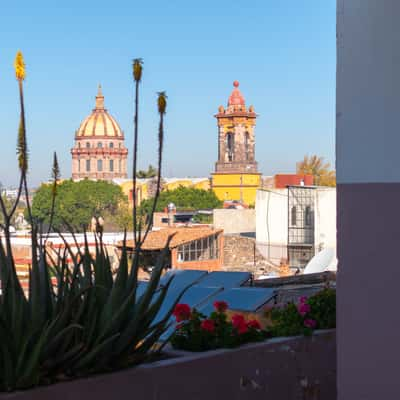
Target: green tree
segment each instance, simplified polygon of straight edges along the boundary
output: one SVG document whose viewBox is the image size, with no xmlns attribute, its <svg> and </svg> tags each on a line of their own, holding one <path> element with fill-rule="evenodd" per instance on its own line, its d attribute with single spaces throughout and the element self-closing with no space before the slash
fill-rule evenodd
<svg viewBox="0 0 400 400">
<path fill-rule="evenodd" d="M 205 190 L 180 186 L 173 190 L 166 190 L 160 193 L 159 199 L 156 207 L 156 211 L 162 211 L 167 207 L 169 203 L 174 203 L 177 210 L 188 210 L 211 209 L 222 207 L 222 201 L 218 199 L 214 192 L 211 190 Z M 151 207 L 153 203 L 153 199 L 147 199 L 142 202 L 141 207 L 142 213 L 146 215 L 150 214 Z"/>
<path fill-rule="evenodd" d="M 324 162 L 324 158 L 319 156 L 315 155 L 310 156 L 306 155 L 303 160 L 297 163 L 297 174 L 306 174 L 313 175 L 314 179 L 314 184 L 318 186 L 327 186 L 336 187 L 336 175 L 335 171 L 331 169 L 330 163 Z"/>
<path fill-rule="evenodd" d="M 153 178 L 157 176 L 157 169 L 150 164 L 148 167 L 147 171 L 145 170 L 139 170 L 136 175 L 137 178 Z"/>
<path fill-rule="evenodd" d="M 104 181 L 92 181 L 87 179 L 77 182 L 70 180 L 66 180 L 59 184 L 57 188 L 57 196 L 55 200 L 54 209 L 53 226 L 57 229 L 63 229 L 69 224 L 80 232 L 84 226 L 89 226 L 92 217 L 102 216 L 106 222 L 115 222 L 119 229 L 123 229 L 128 222 L 121 223 L 120 210 L 127 208 L 127 199 L 118 185 Z M 46 224 L 50 223 L 50 213 L 52 205 L 52 185 L 46 184 L 42 184 L 34 196 L 32 206 L 32 214 L 33 218 Z"/>
<path fill-rule="evenodd" d="M 12 207 L 12 203 L 6 196 L 2 195 L 3 202 L 5 206 L 6 211 L 9 213 L 11 211 Z M 4 220 L 5 221 L 3 213 L 0 213 L 0 224 L 4 224 Z"/>
</svg>

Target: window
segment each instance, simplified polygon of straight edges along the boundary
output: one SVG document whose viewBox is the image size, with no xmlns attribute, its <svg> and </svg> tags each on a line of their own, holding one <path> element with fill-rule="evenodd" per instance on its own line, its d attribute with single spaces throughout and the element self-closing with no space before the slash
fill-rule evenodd
<svg viewBox="0 0 400 400">
<path fill-rule="evenodd" d="M 227 159 L 229 162 L 233 161 L 234 155 L 234 136 L 232 132 L 228 132 L 226 136 L 226 147 Z"/>
<path fill-rule="evenodd" d="M 90 159 L 88 160 L 86 160 L 86 171 L 89 172 L 90 172 Z"/>
<path fill-rule="evenodd" d="M 250 155 L 249 138 L 249 134 L 247 131 L 245 134 L 245 155 L 246 161 L 249 161 L 250 159 Z"/>
<path fill-rule="evenodd" d="M 97 160 L 97 170 L 98 172 L 102 172 L 103 168 L 103 160 L 99 159 L 101 160 Z"/>
<path fill-rule="evenodd" d="M 78 172 L 82 171 L 81 170 L 81 161 L 82 160 L 78 159 Z"/>
<path fill-rule="evenodd" d="M 184 245 L 178 246 L 178 262 L 195 261 L 200 261 L 212 259 L 217 259 L 219 255 L 218 239 L 218 235 L 213 235 L 202 239 L 196 240 Z"/>
<path fill-rule="evenodd" d="M 307 226 L 311 226 L 312 224 L 312 216 L 311 207 L 309 206 L 307 206 L 305 210 L 305 225 Z"/>
<path fill-rule="evenodd" d="M 90 142 L 86 142 L 86 148 L 90 148 Z"/>
<path fill-rule="evenodd" d="M 81 146 L 81 143 L 79 141 L 78 143 L 78 147 L 80 150 Z"/>
<path fill-rule="evenodd" d="M 97 148 L 102 148 L 103 146 L 102 147 L 102 142 L 98 142 L 97 144 Z"/>
<path fill-rule="evenodd" d="M 114 160 L 110 160 L 109 163 L 109 168 L 110 172 L 113 172 L 114 170 Z"/>
<path fill-rule="evenodd" d="M 122 166 L 121 168 L 122 163 L 121 165 L 121 159 L 119 159 L 119 172 L 123 171 L 122 170 Z"/>
<path fill-rule="evenodd" d="M 114 148 L 114 143 L 112 142 L 109 143 L 109 148 Z"/>
<path fill-rule="evenodd" d="M 297 222 L 297 215 L 296 206 L 293 206 L 291 210 L 291 224 L 292 226 L 296 226 Z"/>
</svg>

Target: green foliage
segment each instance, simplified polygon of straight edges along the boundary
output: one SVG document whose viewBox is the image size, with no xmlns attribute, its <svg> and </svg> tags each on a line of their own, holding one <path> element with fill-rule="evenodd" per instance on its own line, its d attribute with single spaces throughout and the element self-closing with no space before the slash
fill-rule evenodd
<svg viewBox="0 0 400 400">
<path fill-rule="evenodd" d="M 329 329 L 336 328 L 336 291 L 331 288 L 324 288 L 323 290 L 308 299 L 308 304 L 311 306 L 310 317 L 311 318 L 317 321 L 318 327 L 320 329 Z"/>
<path fill-rule="evenodd" d="M 13 206 L 12 202 L 5 196 L 2 196 L 3 201 L 7 212 L 10 212 Z M 3 213 L 0 213 L 0 224 L 4 224 L 5 221 Z"/>
<path fill-rule="evenodd" d="M 297 307 L 294 303 L 288 303 L 285 307 L 281 308 L 275 307 L 271 312 L 271 317 L 273 324 L 272 328 L 270 329 L 272 336 L 293 336 L 303 334 L 308 334 L 308 332 L 304 326 L 304 319 L 299 313 Z"/>
<path fill-rule="evenodd" d="M 297 305 L 291 302 L 283 306 L 276 306 L 267 312 L 271 319 L 272 323 L 270 331 L 273 336 L 311 335 L 314 329 L 331 329 L 336 327 L 336 292 L 333 288 L 326 287 L 315 295 L 308 298 L 302 297 Z"/>
<path fill-rule="evenodd" d="M 66 180 L 57 186 L 57 196 L 55 200 L 54 207 L 53 226 L 57 229 L 65 229 L 65 224 L 74 227 L 77 231 L 81 231 L 83 226 L 88 226 L 93 216 L 102 216 L 107 223 L 106 216 L 112 223 L 117 224 L 120 230 L 130 225 L 124 213 L 125 217 L 121 219 L 123 211 L 127 209 L 127 199 L 118 185 L 104 181 L 94 181 L 85 179 L 77 182 L 70 180 Z M 53 185 L 47 184 L 42 184 L 34 196 L 32 206 L 32 214 L 34 219 L 49 225 L 52 206 L 53 190 Z"/>
<path fill-rule="evenodd" d="M 150 164 L 148 167 L 147 171 L 145 170 L 139 170 L 136 175 L 137 178 L 152 178 L 157 176 L 157 169 Z"/>
<path fill-rule="evenodd" d="M 159 319 L 158 315 L 172 280 L 162 286 L 158 285 L 164 266 L 164 258 L 169 248 L 169 239 L 157 262 L 143 294 L 138 295 L 138 275 L 142 241 L 136 242 L 129 266 L 126 242 L 122 244 L 117 273 L 113 275 L 110 258 L 102 242 L 102 233 L 96 235 L 95 255 L 90 252 L 86 234 L 84 249 L 77 245 L 73 251 L 63 236 L 65 248 L 55 253 L 46 244 L 46 238 L 39 233 L 37 222 L 45 222 L 60 227 L 65 222 L 80 229 L 82 225 L 87 225 L 92 217 L 107 213 L 114 215 L 120 205 L 126 201 L 119 187 L 105 182 L 82 181 L 75 183 L 67 180 L 58 186 L 59 169 L 56 155 L 53 156 L 53 185 L 43 185 L 36 194 L 32 210 L 27 200 L 27 216 L 32 223 L 31 246 L 32 263 L 29 275 L 29 288 L 26 296 L 18 279 L 11 242 L 9 224 L 17 206 L 9 207 L 0 196 L 0 211 L 5 221 L 4 236 L 0 236 L 0 391 L 10 391 L 127 367 L 149 360 L 158 355 L 162 348 L 159 344 L 160 338 L 168 327 L 168 321 L 183 292 L 176 299 L 170 310 Z M 22 82 L 26 72 L 22 69 L 17 74 L 20 91 L 21 122 L 18 138 L 17 152 L 21 175 L 19 190 L 28 198 L 28 188 L 26 178 L 28 157 L 25 133 L 25 119 Z M 160 115 L 158 171 L 161 171 L 163 124 Z M 140 65 L 140 71 L 134 72 L 136 81 L 141 78 L 141 62 L 137 61 Z M 137 135 L 134 136 L 135 160 L 137 149 Z M 135 119 L 135 132 L 137 133 L 137 113 Z M 166 99 L 164 95 L 165 104 L 161 115 L 165 113 Z M 20 69 L 24 66 L 22 60 L 19 64 Z M 157 105 L 160 110 L 159 99 Z"/>
<path fill-rule="evenodd" d="M 187 210 L 210 209 L 218 208 L 222 207 L 222 202 L 220 201 L 212 190 L 206 190 L 194 188 L 189 188 L 181 186 L 173 190 L 166 190 L 160 193 L 159 199 L 157 204 L 156 211 L 163 211 L 167 206 L 171 202 L 175 204 L 177 210 Z M 145 214 L 149 214 L 152 203 L 152 199 L 142 201 L 141 208 Z"/>
<path fill-rule="evenodd" d="M 128 272 L 128 258 L 124 244 L 117 274 L 113 277 L 109 258 L 99 238 L 95 256 L 91 255 L 87 244 L 82 252 L 75 254 L 69 249 L 52 265 L 48 264 L 51 256 L 44 247 L 37 246 L 38 236 L 34 231 L 32 250 L 32 269 L 29 279 L 29 297 L 25 297 L 17 277 L 12 256 L 5 253 L 9 238 L 0 244 L 0 270 L 3 294 L 0 298 L 0 390 L 6 391 L 25 388 L 39 384 L 131 366 L 149 359 L 159 351 L 154 346 L 165 330 L 174 307 L 158 322 L 155 318 L 168 291 L 169 283 L 159 289 L 159 281 L 163 268 L 162 255 L 159 259 L 146 290 L 142 296 L 136 297 L 138 281 L 138 262 L 133 261 L 133 266 Z M 52 269 L 57 281 L 53 287 L 49 273 Z M 73 266 L 67 265 L 67 256 L 73 259 Z"/>
</svg>

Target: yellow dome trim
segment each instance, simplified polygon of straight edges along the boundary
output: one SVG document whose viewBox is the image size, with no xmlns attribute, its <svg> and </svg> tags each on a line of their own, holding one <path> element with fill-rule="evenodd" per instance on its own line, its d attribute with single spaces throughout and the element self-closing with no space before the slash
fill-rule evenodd
<svg viewBox="0 0 400 400">
<path fill-rule="evenodd" d="M 77 132 L 76 137 L 83 137 L 87 138 L 92 137 L 103 137 L 118 138 L 123 139 L 124 136 L 122 131 L 115 119 L 110 115 L 104 107 L 104 97 L 101 90 L 101 86 L 99 84 L 98 92 L 96 99 L 96 104 L 95 108 L 89 116 L 84 119 L 79 128 Z"/>
</svg>

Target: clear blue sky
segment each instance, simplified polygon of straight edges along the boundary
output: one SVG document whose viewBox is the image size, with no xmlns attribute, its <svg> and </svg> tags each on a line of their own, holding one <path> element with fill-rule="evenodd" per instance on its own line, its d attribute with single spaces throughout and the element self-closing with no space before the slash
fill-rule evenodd
<svg viewBox="0 0 400 400">
<path fill-rule="evenodd" d="M 256 154 L 260 170 L 265 175 L 294 172 L 296 162 L 306 154 L 319 154 L 334 163 L 335 92 L 335 0 L 306 0 L 200 1 L 70 0 L 66 1 L 3 1 L 0 13 L 0 181 L 7 186 L 17 181 L 15 150 L 18 113 L 17 83 L 14 78 L 13 61 L 17 50 L 22 49 L 27 65 L 26 94 L 27 122 L 31 164 L 30 181 L 32 187 L 49 177 L 53 150 L 58 152 L 63 178 L 71 175 L 70 149 L 73 144 L 74 133 L 83 118 L 92 110 L 98 82 L 102 84 L 107 108 L 120 124 L 127 137 L 127 146 L 131 148 L 133 85 L 131 75 L 131 59 L 141 56 L 145 61 L 141 103 L 141 122 L 140 167 L 155 163 L 156 152 L 157 119 L 155 103 L 157 91 L 166 90 L 169 98 L 166 126 L 164 176 L 208 176 L 213 170 L 217 155 L 217 128 L 213 115 L 221 104 L 225 105 L 232 88 L 232 81 L 238 80 L 248 105 L 253 104 L 259 116 L 256 131 Z"/>
</svg>

